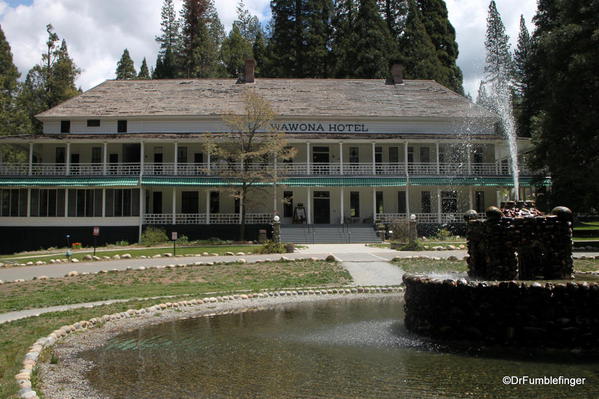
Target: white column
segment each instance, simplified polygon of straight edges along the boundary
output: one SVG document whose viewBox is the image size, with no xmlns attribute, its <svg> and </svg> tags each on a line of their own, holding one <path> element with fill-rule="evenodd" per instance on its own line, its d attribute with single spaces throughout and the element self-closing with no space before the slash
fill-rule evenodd
<svg viewBox="0 0 599 399">
<path fill-rule="evenodd" d="M 207 175 L 210 175 L 211 173 L 211 155 L 208 151 L 207 156 Z"/>
<path fill-rule="evenodd" d="M 102 218 L 105 218 L 106 216 L 106 188 L 102 189 Z"/>
<path fill-rule="evenodd" d="M 312 216 L 311 214 L 312 202 L 311 187 L 307 187 L 307 202 L 306 206 L 307 220 L 307 224 L 310 225 L 312 224 Z"/>
<path fill-rule="evenodd" d="M 278 214 L 278 203 L 277 199 L 278 195 L 278 190 L 276 182 L 273 186 L 273 204 L 274 214 Z"/>
<path fill-rule="evenodd" d="M 138 241 L 141 243 L 142 234 L 144 217 L 144 205 L 145 193 L 144 189 L 140 186 L 139 191 L 140 189 L 139 200 L 139 212 L 140 210 L 139 218 L 139 222 Z M 144 155 L 143 154 L 143 150 L 142 151 L 142 155 Z M 142 161 L 144 157 L 142 156 Z M 142 148 L 143 148 L 143 144 L 142 143 Z"/>
<path fill-rule="evenodd" d="M 26 213 L 27 217 L 31 217 L 31 188 L 28 188 L 27 191 L 27 209 Z"/>
<path fill-rule="evenodd" d="M 28 171 L 28 175 L 32 175 L 33 159 L 33 143 L 29 143 L 29 148 Z"/>
<path fill-rule="evenodd" d="M 339 155 L 340 171 L 340 175 L 342 175 L 344 174 L 343 167 L 344 169 L 343 162 L 343 143 L 341 142 L 339 142 Z"/>
<path fill-rule="evenodd" d="M 437 175 L 440 175 L 440 153 L 439 155 L 440 149 L 440 143 L 438 142 L 436 142 L 436 161 Z"/>
<path fill-rule="evenodd" d="M 109 143 L 105 142 L 103 144 L 103 175 L 107 175 L 107 171 L 108 151 L 108 144 Z"/>
<path fill-rule="evenodd" d="M 70 167 L 71 149 L 70 147 L 71 143 L 67 143 L 66 146 L 66 175 L 70 175 Z"/>
<path fill-rule="evenodd" d="M 502 200 L 501 196 L 501 192 L 500 189 L 497 189 L 496 193 L 496 197 L 497 207 L 500 208 L 501 204 L 501 200 Z"/>
<path fill-rule="evenodd" d="M 240 192 L 239 205 L 239 218 L 238 216 L 239 224 L 243 223 L 242 222 L 242 218 L 244 203 L 244 199 Z"/>
<path fill-rule="evenodd" d="M 67 218 L 69 217 L 68 212 L 69 214 L 69 189 L 65 189 L 65 218 Z"/>
<path fill-rule="evenodd" d="M 372 144 L 372 171 L 373 175 L 376 175 L 376 145 L 374 141 Z"/>
<path fill-rule="evenodd" d="M 377 210 L 376 201 L 376 187 L 372 187 L 372 192 L 373 208 L 373 225 L 376 219 Z"/>
<path fill-rule="evenodd" d="M 410 204 L 410 187 L 408 183 L 406 186 L 406 216 L 409 221 L 411 215 Z"/>
<path fill-rule="evenodd" d="M 145 146 L 143 140 L 140 144 L 140 176 L 143 176 L 144 167 L 145 159 Z"/>
<path fill-rule="evenodd" d="M 172 224 L 175 225 L 176 223 L 176 187 L 173 187 L 172 190 Z"/>
<path fill-rule="evenodd" d="M 409 175 L 409 171 L 408 154 L 408 143 L 407 140 L 404 144 L 404 159 L 405 171 L 406 175 Z"/>
<path fill-rule="evenodd" d="M 343 225 L 344 223 L 344 187 L 341 187 L 340 194 L 340 224 Z"/>
<path fill-rule="evenodd" d="M 439 188 L 437 188 L 437 217 L 438 223 L 441 223 L 442 221 L 441 214 L 442 216 L 441 197 L 441 189 Z"/>
<path fill-rule="evenodd" d="M 473 194 L 474 196 L 473 188 L 472 186 L 469 186 L 469 210 L 470 210 L 474 209 L 474 205 Z"/>
<path fill-rule="evenodd" d="M 468 175 L 471 175 L 472 173 L 471 160 L 471 149 L 470 145 L 468 145 L 466 146 L 467 152 L 467 167 Z"/>
<path fill-rule="evenodd" d="M 306 173 L 307 175 L 311 175 L 310 164 L 310 144 L 308 141 L 306 144 Z"/>
<path fill-rule="evenodd" d="M 208 225 L 210 224 L 210 190 L 207 190 L 206 193 L 206 203 L 205 208 L 206 210 L 205 215 L 206 219 L 205 224 Z"/>
<path fill-rule="evenodd" d="M 178 173 L 178 142 L 175 141 L 174 144 L 174 175 L 177 175 Z"/>
</svg>

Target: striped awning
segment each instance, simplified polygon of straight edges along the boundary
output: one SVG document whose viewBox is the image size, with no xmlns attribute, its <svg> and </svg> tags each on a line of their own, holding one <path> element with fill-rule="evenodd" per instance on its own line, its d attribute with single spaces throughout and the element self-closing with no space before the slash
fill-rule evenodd
<svg viewBox="0 0 599 399">
<path fill-rule="evenodd" d="M 95 178 L 73 177 L 49 178 L 43 178 L 39 177 L 33 178 L 0 178 L 0 186 L 7 187 L 126 187 L 139 186 L 139 178 L 122 178 L 108 177 L 104 178 L 100 177 Z"/>
</svg>

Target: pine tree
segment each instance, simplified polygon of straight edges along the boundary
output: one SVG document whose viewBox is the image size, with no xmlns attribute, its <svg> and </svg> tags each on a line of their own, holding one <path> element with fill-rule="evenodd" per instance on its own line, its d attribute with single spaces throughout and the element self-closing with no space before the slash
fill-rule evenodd
<svg viewBox="0 0 599 399">
<path fill-rule="evenodd" d="M 75 80 L 80 72 L 68 52 L 66 41 L 62 41 L 58 48 L 59 37 L 53 30 L 52 25 L 47 25 L 48 38 L 46 53 L 42 54 L 42 62 L 31 69 L 28 73 L 18 98 L 18 105 L 26 111 L 33 127 L 36 131 L 41 132 L 41 124 L 34 116 L 42 112 L 63 102 L 79 93 L 75 85 Z"/>
<path fill-rule="evenodd" d="M 510 50 L 509 38 L 505 31 L 505 27 L 498 11 L 494 0 L 491 0 L 489 7 L 489 14 L 487 20 L 487 30 L 485 43 L 486 51 L 486 60 L 484 69 L 486 84 L 496 84 L 498 87 L 502 88 L 511 86 L 511 82 L 512 60 Z"/>
<path fill-rule="evenodd" d="M 333 8 L 333 4 L 332 0 L 306 0 L 303 19 L 305 24 L 304 35 L 304 45 L 301 52 L 301 58 L 304 65 L 303 77 L 312 78 L 327 78 L 333 75 L 333 70 L 330 49 L 332 38 L 332 31 L 331 27 Z"/>
<path fill-rule="evenodd" d="M 252 47 L 253 52 L 253 56 L 256 62 L 256 69 L 255 71 L 256 77 L 265 77 L 270 75 L 270 63 L 267 50 L 266 40 L 262 31 L 259 31 L 256 37 Z"/>
<path fill-rule="evenodd" d="M 382 18 L 375 0 L 360 0 L 360 4 L 355 25 L 357 40 L 354 44 L 353 48 L 349 50 L 350 58 L 355 59 L 355 66 L 353 72 L 353 77 L 370 79 L 387 77 L 389 68 L 389 54 L 393 54 L 395 46 L 386 24 Z"/>
<path fill-rule="evenodd" d="M 147 63 L 146 58 L 144 58 L 141 65 L 139 73 L 137 77 L 137 79 L 146 80 L 151 78 L 150 72 Z"/>
<path fill-rule="evenodd" d="M 334 6 L 334 12 L 332 20 L 332 25 L 333 29 L 331 49 L 333 59 L 335 64 L 334 66 L 335 76 L 339 78 L 345 78 L 354 76 L 354 70 L 355 64 L 353 47 L 358 39 L 355 28 L 358 12 L 358 5 L 356 0 L 336 0 Z"/>
<path fill-rule="evenodd" d="M 258 33 L 262 32 L 262 28 L 260 24 L 259 20 L 256 16 L 251 14 L 247 8 L 243 0 L 240 0 L 237 7 L 237 20 L 233 22 L 233 26 L 237 26 L 242 37 L 251 43 L 255 42 Z"/>
<path fill-rule="evenodd" d="M 158 79 L 176 78 L 179 74 L 181 69 L 177 62 L 177 57 L 181 38 L 180 35 L 180 23 L 177 17 L 176 11 L 172 0 L 164 0 L 161 13 L 161 35 L 154 38 L 160 45 L 160 47 L 156 62 L 153 78 Z"/>
<path fill-rule="evenodd" d="M 430 79 L 439 82 L 443 81 L 444 77 L 442 66 L 437 56 L 436 49 L 424 26 L 420 12 L 414 1 L 410 0 L 409 5 L 409 10 L 404 33 L 402 37 L 400 46 L 402 57 L 402 62 L 405 67 L 405 77 L 411 79 Z"/>
<path fill-rule="evenodd" d="M 408 0 L 377 0 L 381 14 L 385 21 L 392 36 L 395 40 L 399 40 L 400 37 L 404 30 L 408 9 Z"/>
<path fill-rule="evenodd" d="M 117 64 L 116 75 L 116 80 L 131 80 L 137 78 L 137 73 L 134 66 L 134 63 L 130 56 L 128 49 L 125 49 L 120 60 L 119 60 Z"/>
<path fill-rule="evenodd" d="M 238 77 L 243 73 L 245 65 L 245 60 L 252 57 L 253 53 L 252 44 L 240 34 L 239 25 L 233 24 L 232 28 L 228 36 L 223 43 L 221 51 L 221 56 L 225 66 L 225 68 L 229 76 L 234 77 Z"/>
<path fill-rule="evenodd" d="M 526 68 L 530 52 L 531 44 L 531 40 L 523 14 L 521 15 L 520 24 L 520 30 L 516 49 L 514 53 L 513 68 L 513 77 L 515 93 L 517 98 L 521 98 L 525 90 Z"/>
<path fill-rule="evenodd" d="M 179 53 L 184 76 L 202 78 L 223 76 L 224 70 L 219 62 L 220 47 L 224 38 L 224 29 L 216 11 L 212 0 L 185 0 L 181 11 L 182 27 Z"/>
<path fill-rule="evenodd" d="M 272 72 L 273 77 L 303 77 L 303 67 L 300 53 L 303 40 L 303 16 L 301 10 L 301 1 L 295 0 L 271 0 L 272 26 L 272 34 L 269 43 L 269 52 L 271 56 L 272 64 Z"/>
<path fill-rule="evenodd" d="M 423 24 L 436 50 L 437 57 L 441 64 L 443 69 L 440 74 L 443 78 L 438 82 L 460 94 L 463 94 L 463 77 L 461 69 L 456 64 L 459 53 L 455 30 L 449 20 L 448 13 L 444 0 L 417 0 Z"/>
<path fill-rule="evenodd" d="M 0 135 L 13 135 L 26 134 L 30 133 L 30 122 L 25 112 L 17 105 L 17 98 L 19 86 L 17 79 L 21 76 L 17 68 L 14 64 L 10 45 L 6 39 L 3 31 L 0 26 L 0 128 Z M 9 156 L 14 154 L 14 149 L 9 147 L 0 146 L 0 156 L 6 160 Z"/>
<path fill-rule="evenodd" d="M 531 51 L 526 69 L 523 126 L 531 134 L 536 145 L 534 152 L 534 167 L 547 169 L 552 177 L 552 205 L 566 205 L 578 213 L 598 212 L 597 198 L 599 198 L 599 127 L 597 123 L 599 76 L 599 47 L 597 43 L 597 27 L 599 23 L 599 2 L 576 0 L 558 2 L 541 0 L 534 20 L 536 28 L 533 34 Z"/>
</svg>

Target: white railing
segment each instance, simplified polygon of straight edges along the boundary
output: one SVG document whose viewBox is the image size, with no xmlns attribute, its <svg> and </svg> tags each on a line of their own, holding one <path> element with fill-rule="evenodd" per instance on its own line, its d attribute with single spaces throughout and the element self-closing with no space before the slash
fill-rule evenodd
<svg viewBox="0 0 599 399">
<path fill-rule="evenodd" d="M 205 224 L 206 222 L 206 214 L 202 214 L 198 213 L 199 214 L 176 214 L 175 216 L 176 224 Z"/>
<path fill-rule="evenodd" d="M 143 220 L 144 224 L 153 225 L 159 225 L 172 224 L 172 214 L 145 214 Z"/>
<path fill-rule="evenodd" d="M 416 217 L 416 221 L 419 223 L 438 223 L 438 214 L 432 213 L 415 213 Z"/>
<path fill-rule="evenodd" d="M 293 163 L 278 163 L 277 168 L 279 176 L 340 175 L 355 176 L 359 175 L 366 176 L 378 175 L 399 176 L 406 176 L 405 163 L 344 163 L 342 168 L 339 163 Z M 68 174 L 74 175 L 93 176 L 109 175 L 120 176 L 136 176 L 140 174 L 140 163 L 109 163 L 105 166 L 101 163 L 82 163 L 70 164 L 69 174 L 65 163 L 33 163 L 31 167 L 31 175 L 38 176 L 64 176 Z M 497 161 L 496 163 L 474 163 L 469 166 L 465 163 L 414 163 L 408 164 L 408 175 L 415 176 L 511 176 L 511 169 Z M 231 164 L 221 161 L 208 165 L 208 163 L 178 163 L 175 169 L 175 163 L 144 163 L 143 174 L 149 176 L 205 176 L 210 175 L 217 176 L 233 170 L 240 170 L 242 166 L 238 163 Z M 25 163 L 17 164 L 0 164 L 0 176 L 22 176 L 29 175 L 30 171 L 29 165 Z M 264 169 L 266 165 L 259 163 L 247 165 L 246 170 L 257 171 Z M 520 174 L 526 176 L 532 175 L 528 167 L 520 166 Z"/>
<path fill-rule="evenodd" d="M 31 174 L 38 176 L 62 176 L 66 175 L 66 164 L 60 164 L 38 163 L 33 163 L 31 169 Z"/>
<path fill-rule="evenodd" d="M 377 213 L 375 219 L 384 223 L 390 223 L 396 220 L 404 220 L 408 218 L 408 215 L 405 213 Z"/>
</svg>

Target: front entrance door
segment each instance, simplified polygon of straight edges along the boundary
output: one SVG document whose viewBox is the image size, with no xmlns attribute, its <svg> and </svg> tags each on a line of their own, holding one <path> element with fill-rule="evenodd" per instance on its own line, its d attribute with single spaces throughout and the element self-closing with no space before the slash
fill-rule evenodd
<svg viewBox="0 0 599 399">
<path fill-rule="evenodd" d="M 330 224 L 330 193 L 327 191 L 315 191 L 313 204 L 314 208 L 314 224 Z"/>
<path fill-rule="evenodd" d="M 163 160 L 163 153 L 161 152 L 155 152 L 154 155 L 153 159 L 154 163 L 154 174 L 158 175 L 162 174 L 163 170 L 163 164 L 162 166 Z"/>
<path fill-rule="evenodd" d="M 162 192 L 153 192 L 153 200 L 152 213 L 155 214 L 162 214 L 163 210 L 162 209 Z"/>
<path fill-rule="evenodd" d="M 182 192 L 182 214 L 195 214 L 199 213 L 199 194 L 196 190 L 192 192 Z"/>
</svg>

